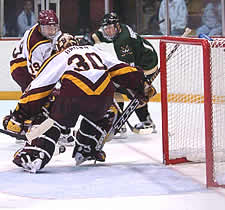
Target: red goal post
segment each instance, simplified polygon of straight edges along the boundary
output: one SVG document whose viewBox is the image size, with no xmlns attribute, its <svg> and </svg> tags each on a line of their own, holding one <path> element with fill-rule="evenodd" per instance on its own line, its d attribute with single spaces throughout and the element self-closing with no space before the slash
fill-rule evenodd
<svg viewBox="0 0 225 210">
<path fill-rule="evenodd" d="M 215 39 L 210 42 L 204 39 L 173 37 L 165 37 L 160 40 L 160 68 L 162 112 L 162 127 L 163 149 L 163 160 L 165 164 L 174 164 L 186 162 L 206 162 L 206 183 L 208 187 L 225 186 L 225 39 Z M 168 61 L 166 61 L 168 56 L 177 44 L 179 46 Z"/>
</svg>

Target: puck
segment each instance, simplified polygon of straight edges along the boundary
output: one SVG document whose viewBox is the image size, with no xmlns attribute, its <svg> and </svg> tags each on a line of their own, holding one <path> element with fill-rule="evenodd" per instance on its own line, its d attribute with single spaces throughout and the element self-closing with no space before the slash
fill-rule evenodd
<svg viewBox="0 0 225 210">
<path fill-rule="evenodd" d="M 59 149 L 59 153 L 64 153 L 66 151 L 66 147 L 62 145 L 60 145 Z"/>
</svg>

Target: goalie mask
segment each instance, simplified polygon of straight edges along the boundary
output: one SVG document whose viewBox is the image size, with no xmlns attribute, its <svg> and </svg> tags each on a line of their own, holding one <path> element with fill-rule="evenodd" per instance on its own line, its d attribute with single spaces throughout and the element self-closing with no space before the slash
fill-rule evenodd
<svg viewBox="0 0 225 210">
<path fill-rule="evenodd" d="M 62 33 L 64 34 L 60 35 L 56 43 L 56 50 L 59 52 L 66 49 L 71 46 L 78 46 L 79 44 L 79 40 L 71 35 L 67 33 Z"/>
<path fill-rule="evenodd" d="M 52 40 L 58 35 L 59 31 L 59 22 L 55 12 L 52 10 L 43 10 L 39 12 L 38 22 L 40 26 L 41 32 L 41 34 L 47 38 Z"/>
<path fill-rule="evenodd" d="M 117 14 L 113 12 L 109 13 L 104 16 L 102 21 L 101 28 L 103 35 L 107 40 L 112 41 L 116 38 L 120 31 L 120 29 L 119 18 Z"/>
</svg>

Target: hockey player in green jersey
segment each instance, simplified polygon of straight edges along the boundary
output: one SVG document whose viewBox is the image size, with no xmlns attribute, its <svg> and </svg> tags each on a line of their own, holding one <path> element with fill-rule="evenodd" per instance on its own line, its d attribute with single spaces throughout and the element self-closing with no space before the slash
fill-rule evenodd
<svg viewBox="0 0 225 210">
<path fill-rule="evenodd" d="M 146 40 L 136 33 L 127 25 L 121 24 L 119 18 L 117 14 L 113 12 L 104 15 L 101 25 L 98 31 L 92 34 L 89 40 L 90 44 L 95 44 L 103 42 L 108 43 L 113 43 L 114 48 L 118 59 L 127 63 L 132 66 L 138 67 L 144 70 L 144 72 L 147 77 L 151 77 L 158 68 L 158 57 L 156 52 L 153 46 Z M 136 113 L 141 123 L 136 124 L 134 128 L 141 129 L 145 129 L 152 128 L 154 133 L 156 132 L 155 125 L 151 118 L 149 113 L 147 104 L 136 109 Z M 152 89 L 150 97 L 155 96 L 156 92 L 155 88 L 152 85 Z M 117 92 L 118 92 L 127 94 L 127 90 L 121 90 L 119 87 Z M 119 105 L 122 109 L 124 103 L 120 100 L 116 100 L 119 102 Z M 123 133 L 127 130 L 124 128 L 121 133 Z M 127 135 L 121 134 L 121 137 L 125 137 Z"/>
</svg>

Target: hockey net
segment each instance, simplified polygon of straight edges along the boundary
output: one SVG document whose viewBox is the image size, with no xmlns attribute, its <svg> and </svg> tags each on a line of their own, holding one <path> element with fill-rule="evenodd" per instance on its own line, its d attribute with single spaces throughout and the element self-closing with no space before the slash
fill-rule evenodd
<svg viewBox="0 0 225 210">
<path fill-rule="evenodd" d="M 170 37 L 165 37 L 160 42 L 160 58 L 161 80 L 162 119 L 163 125 L 162 124 L 164 164 L 173 164 L 185 162 L 206 162 L 206 183 L 208 187 L 214 186 L 225 186 L 225 58 L 225 39 L 214 39 L 214 41 L 209 41 L 202 39 Z M 178 47 L 169 60 L 166 62 L 168 56 L 177 45 Z"/>
</svg>

